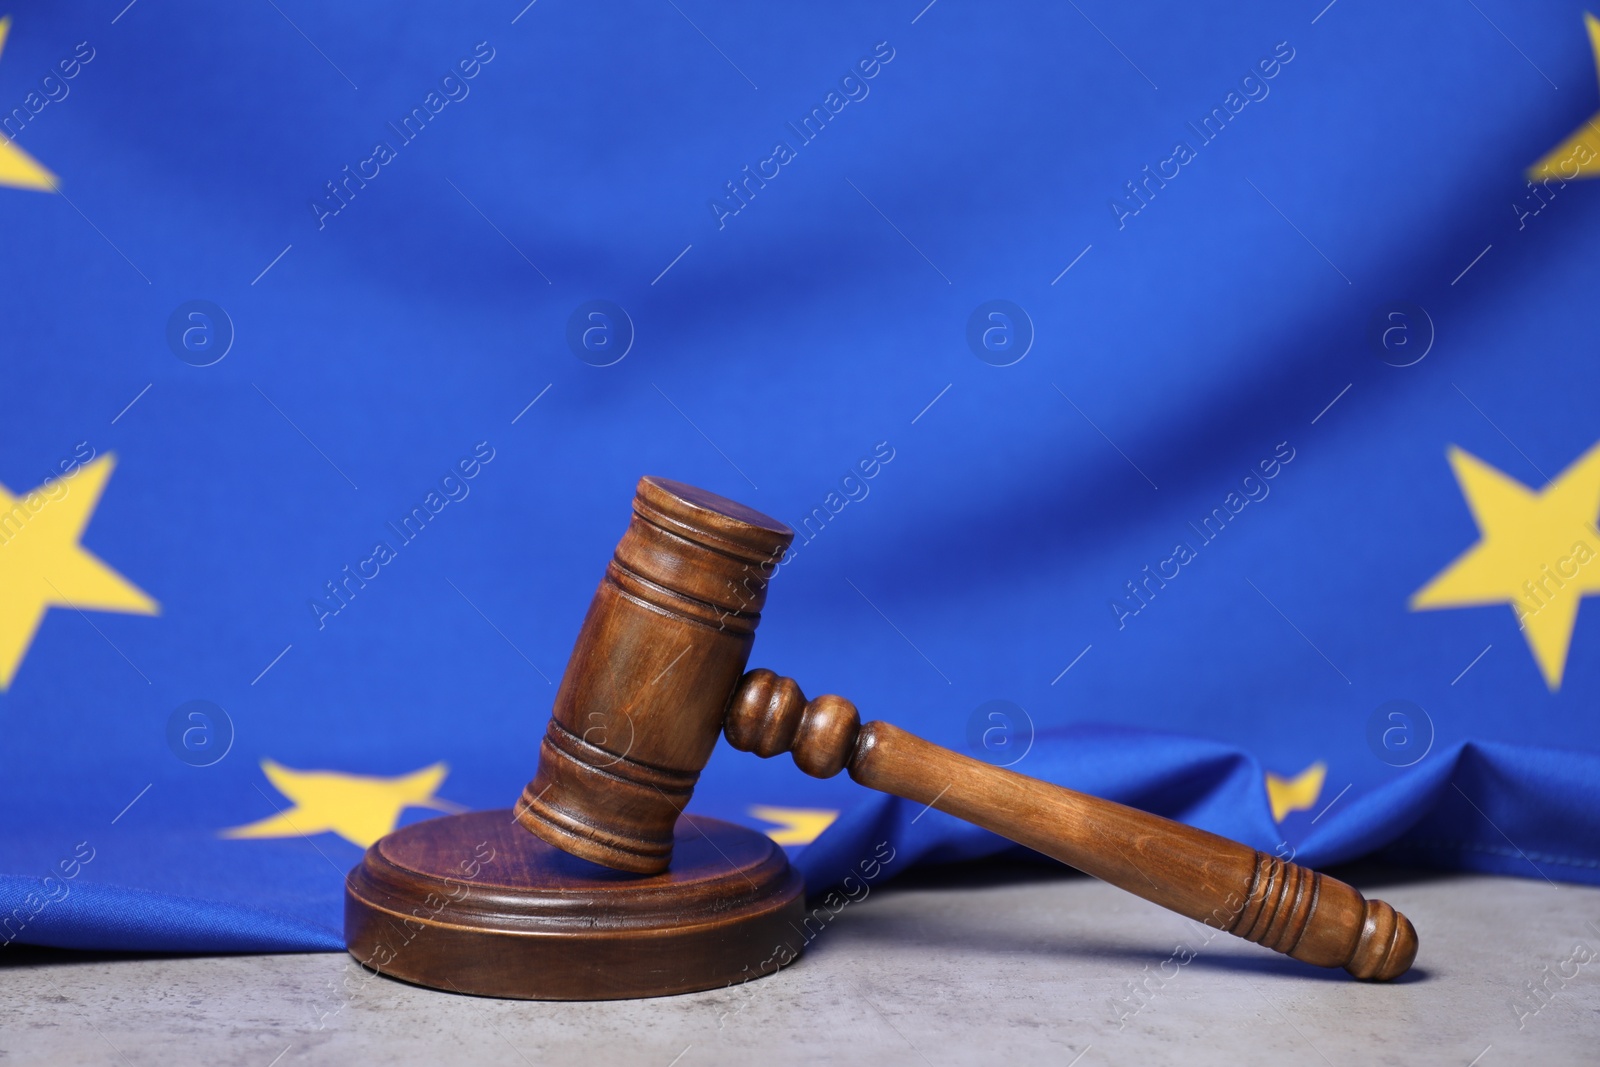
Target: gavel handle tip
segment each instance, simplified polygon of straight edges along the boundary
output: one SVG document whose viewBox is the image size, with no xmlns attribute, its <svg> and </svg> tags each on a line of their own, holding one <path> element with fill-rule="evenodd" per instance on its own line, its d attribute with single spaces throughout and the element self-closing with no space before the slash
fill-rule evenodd
<svg viewBox="0 0 1600 1067">
<path fill-rule="evenodd" d="M 1418 937 L 1411 921 L 1383 900 L 1367 900 L 1363 925 L 1356 947 L 1345 968 L 1353 977 L 1363 980 L 1389 981 L 1405 973 L 1413 965 L 1418 949 Z"/>
</svg>

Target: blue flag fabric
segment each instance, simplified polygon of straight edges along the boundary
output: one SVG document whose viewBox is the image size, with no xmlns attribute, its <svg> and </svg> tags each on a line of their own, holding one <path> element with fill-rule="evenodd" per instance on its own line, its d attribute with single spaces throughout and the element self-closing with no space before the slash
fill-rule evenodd
<svg viewBox="0 0 1600 1067">
<path fill-rule="evenodd" d="M 752 659 L 944 745 L 1320 865 L 1374 853 L 1451 868 L 1600 883 L 1600 634 L 1585 596 L 1600 590 L 1600 462 L 1591 237 L 1600 225 L 1600 25 L 1578 5 L 1111 5 L 822 4 L 761 14 L 705 1 L 580 4 L 164 6 L 116 1 L 70 7 L 25 2 L 0 13 L 0 279 L 8 296 L 0 509 L 1 941 L 106 949 L 337 949 L 343 875 L 383 832 L 445 812 L 510 806 L 528 777 L 566 655 L 645 472 L 704 486 L 789 522 L 799 535 L 776 576 Z M 1011 847 L 935 811 L 722 748 L 704 773 L 692 809 L 765 830 L 791 849 L 812 888 Z"/>
</svg>

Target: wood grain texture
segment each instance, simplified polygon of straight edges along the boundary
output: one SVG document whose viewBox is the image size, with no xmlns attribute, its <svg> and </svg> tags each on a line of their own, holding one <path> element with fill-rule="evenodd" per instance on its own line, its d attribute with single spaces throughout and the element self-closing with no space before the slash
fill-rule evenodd
<svg viewBox="0 0 1600 1067">
<path fill-rule="evenodd" d="M 718 738 L 727 699 L 745 668 L 774 562 L 793 540 L 790 528 L 742 505 L 680 483 L 646 477 L 639 484 L 629 525 L 591 603 L 560 685 L 541 750 L 538 770 L 516 806 L 521 825 L 558 847 L 598 863 L 644 875 L 664 871 L 671 856 L 674 827 Z"/>
<path fill-rule="evenodd" d="M 1419 942 L 1410 922 L 1383 901 L 1368 901 L 1346 884 L 1208 832 L 1003 769 L 944 749 L 885 722 L 860 723 L 855 708 L 842 698 L 827 695 L 808 702 L 793 681 L 760 668 L 746 675 L 731 702 L 724 732 L 732 745 L 767 757 L 789 749 L 802 770 L 825 777 L 845 768 L 858 783 L 932 807 L 983 827 L 1169 909 L 1312 964 L 1343 967 L 1356 978 L 1386 980 L 1404 973 L 1413 963 Z"/>
<path fill-rule="evenodd" d="M 663 874 L 641 877 L 590 863 L 552 846 L 518 826 L 507 809 L 433 819 L 400 829 L 375 843 L 346 879 L 345 928 L 348 950 L 364 965 L 394 978 L 453 992 L 522 999 L 593 1000 L 659 996 L 736 984 L 772 973 L 798 956 L 805 942 L 798 930 L 805 917 L 803 884 L 778 846 L 756 831 L 708 818 L 689 815 L 678 821 L 671 865 Z"/>
<path fill-rule="evenodd" d="M 1350 886 L 1210 833 L 957 755 L 885 723 L 862 724 L 851 702 L 829 694 L 809 701 L 793 681 L 762 669 L 744 673 L 774 567 L 794 538 L 789 527 L 742 505 L 680 483 L 646 477 L 638 484 L 631 520 L 583 622 L 541 746 L 538 770 L 516 808 L 519 823 L 552 845 L 599 864 L 650 876 L 666 870 L 675 848 L 674 829 L 721 731 L 735 747 L 769 757 L 788 750 L 806 773 L 825 778 L 847 768 L 856 781 L 964 818 L 1187 916 L 1319 966 L 1342 966 L 1358 978 L 1390 979 L 1404 972 L 1416 957 L 1417 937 L 1411 923 L 1380 900 L 1368 902 Z"/>
</svg>

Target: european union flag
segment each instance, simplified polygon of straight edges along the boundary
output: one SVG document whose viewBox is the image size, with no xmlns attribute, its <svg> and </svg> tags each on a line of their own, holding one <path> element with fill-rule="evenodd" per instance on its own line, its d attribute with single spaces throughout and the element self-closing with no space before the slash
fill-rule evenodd
<svg viewBox="0 0 1600 1067">
<path fill-rule="evenodd" d="M 15 4 L 0 22 L 0 282 L 6 295 L 5 436 L 0 458 L 1 920 L 4 941 L 99 949 L 338 949 L 343 875 L 383 833 L 438 813 L 511 806 L 533 771 L 555 684 L 643 473 L 705 486 L 792 525 L 752 660 L 938 741 L 1016 770 L 1194 823 L 1313 867 L 1374 854 L 1447 867 L 1600 883 L 1600 625 L 1600 442 L 1591 237 L 1600 227 L 1600 24 L 1579 5 L 1107 4 L 824 3 L 761 13 L 716 3 L 188 6 L 99 0 L 87 5 Z M 722 748 L 695 793 L 694 810 L 768 831 L 821 890 L 889 840 L 889 872 L 1013 847 L 948 816 Z"/>
</svg>

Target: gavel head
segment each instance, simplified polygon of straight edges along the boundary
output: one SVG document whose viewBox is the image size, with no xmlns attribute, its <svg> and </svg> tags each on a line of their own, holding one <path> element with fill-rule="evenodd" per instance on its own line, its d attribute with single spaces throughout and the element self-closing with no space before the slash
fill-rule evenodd
<svg viewBox="0 0 1600 1067">
<path fill-rule="evenodd" d="M 795 535 L 787 525 L 721 496 L 666 479 L 645 476 L 638 484 L 630 523 L 597 590 L 568 663 L 541 746 L 538 770 L 517 804 L 517 821 L 542 839 L 574 855 L 621 870 L 651 875 L 665 870 L 670 860 L 674 826 L 716 744 L 729 700 L 745 669 L 771 575 Z"/>
</svg>

